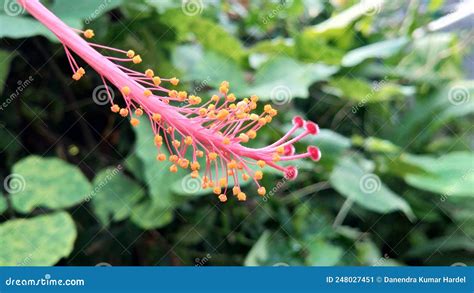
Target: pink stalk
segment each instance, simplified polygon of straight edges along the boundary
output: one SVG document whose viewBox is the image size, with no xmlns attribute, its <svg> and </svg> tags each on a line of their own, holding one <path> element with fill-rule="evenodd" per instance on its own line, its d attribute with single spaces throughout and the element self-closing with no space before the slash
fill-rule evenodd
<svg viewBox="0 0 474 293">
<path fill-rule="evenodd" d="M 98 73 L 105 84 L 109 82 L 121 91 L 125 105 L 121 107 L 113 100 L 108 92 L 112 112 L 117 113 L 124 117 L 130 117 L 131 125 L 136 126 L 139 122 L 136 116 L 147 115 L 152 125 L 157 149 L 157 161 L 169 160 L 173 163 L 170 172 L 177 172 L 178 167 L 191 170 L 191 176 L 197 179 L 201 167 L 197 160 L 202 157 L 206 159 L 204 175 L 201 179 L 203 188 L 212 188 L 221 201 L 227 201 L 226 191 L 230 178 L 234 181 L 233 193 L 240 200 L 246 200 L 246 195 L 240 190 L 239 173 L 245 181 L 252 178 L 258 187 L 258 194 L 263 196 L 267 192 L 259 183 L 263 176 L 262 170 L 254 170 L 249 166 L 257 165 L 261 168 L 267 165 L 283 172 L 288 179 L 295 179 L 298 173 L 295 166 L 285 167 L 275 164 L 280 161 L 287 161 L 310 157 L 317 162 L 320 158 L 320 150 L 313 146 L 309 147 L 306 153 L 294 155 L 294 144 L 307 135 L 316 135 L 319 129 L 315 123 L 306 121 L 299 117 L 293 119 L 293 128 L 279 140 L 264 148 L 253 149 L 241 145 L 256 137 L 258 129 L 271 121 L 278 112 L 269 105 L 265 105 L 264 112 L 259 115 L 251 113 L 257 108 L 258 97 L 254 96 L 237 102 L 235 96 L 229 92 L 229 82 L 222 82 L 218 95 L 214 95 L 208 102 L 200 106 L 201 98 L 182 91 L 171 90 L 161 86 L 163 82 L 176 86 L 180 81 L 175 78 L 163 78 L 156 76 L 152 69 L 147 69 L 144 73 L 127 68 L 117 62 L 137 64 L 141 62 L 141 57 L 131 50 L 127 51 L 87 42 L 83 37 L 88 39 L 94 36 L 93 30 L 80 31 L 69 27 L 46 8 L 37 0 L 17 0 L 20 4 L 35 18 L 52 31 L 64 46 L 69 63 L 74 73 L 73 79 L 78 80 L 85 74 L 85 70 L 77 65 L 71 52 L 76 54 Z M 109 51 L 120 56 L 105 56 L 98 52 L 95 48 Z M 300 128 L 304 128 L 303 132 L 295 137 L 290 137 Z M 192 159 L 187 159 L 186 155 L 190 150 Z M 166 148 L 169 154 L 168 159 L 162 147 Z"/>
</svg>

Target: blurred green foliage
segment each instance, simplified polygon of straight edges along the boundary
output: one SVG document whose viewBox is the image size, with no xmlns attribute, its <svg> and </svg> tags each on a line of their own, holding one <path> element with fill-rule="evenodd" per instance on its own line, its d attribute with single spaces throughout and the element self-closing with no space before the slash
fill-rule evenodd
<svg viewBox="0 0 474 293">
<path fill-rule="evenodd" d="M 28 15 L 7 13 L 3 0 L 0 13 L 0 91 L 2 98 L 0 117 L 1 172 L 5 193 L 0 195 L 0 265 L 94 265 L 105 262 L 114 265 L 204 265 L 234 265 L 449 265 L 459 262 L 474 266 L 474 166 L 472 122 L 474 81 L 465 79 L 462 68 L 463 56 L 470 51 L 469 31 L 413 33 L 442 15 L 443 1 L 389 1 L 375 7 L 365 6 L 354 13 L 355 1 L 294 0 L 290 1 L 193 1 L 194 7 L 167 0 L 99 1 L 44 1 L 62 19 L 76 28 L 90 27 L 97 33 L 95 42 L 140 52 L 144 59 L 143 69 L 151 67 L 162 76 L 179 76 L 183 82 L 181 88 L 208 98 L 223 80 L 229 80 L 232 91 L 241 97 L 254 94 L 275 104 L 281 114 L 251 144 L 257 146 L 269 144 L 290 127 L 292 117 L 300 115 L 317 122 L 322 129 L 319 136 L 306 139 L 297 147 L 302 150 L 312 143 L 322 150 L 321 162 L 299 161 L 300 175 L 296 181 L 287 181 L 278 174 L 267 172 L 263 182 L 269 194 L 260 198 L 252 187 L 246 188 L 249 201 L 221 203 L 184 173 L 170 174 L 166 164 L 157 164 L 150 126 L 144 123 L 132 130 L 127 122 L 111 114 L 107 106 L 97 106 L 91 98 L 94 88 L 101 84 L 99 76 L 88 74 L 81 82 L 71 83 L 66 57 L 54 36 Z"/>
</svg>

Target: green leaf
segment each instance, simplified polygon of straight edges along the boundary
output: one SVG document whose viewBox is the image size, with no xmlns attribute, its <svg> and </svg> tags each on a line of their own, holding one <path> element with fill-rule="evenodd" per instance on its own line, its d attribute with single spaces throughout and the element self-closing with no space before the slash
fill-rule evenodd
<svg viewBox="0 0 474 293">
<path fill-rule="evenodd" d="M 3 92 L 5 83 L 9 73 L 10 68 L 10 64 L 13 58 L 16 54 L 12 52 L 1 50 L 0 49 L 0 96 Z"/>
<path fill-rule="evenodd" d="M 409 174 L 405 176 L 405 181 L 409 184 L 417 188 L 441 194 L 447 198 L 451 196 L 463 196 L 474 197 L 474 192 L 473 188 L 474 184 L 474 153 L 466 152 L 455 152 L 437 158 L 428 156 L 404 155 L 403 160 L 424 169 L 426 173 Z"/>
<path fill-rule="evenodd" d="M 91 194 L 93 207 L 96 214 L 103 225 L 108 226 L 110 222 L 117 222 L 125 219 L 129 217 L 133 207 L 144 197 L 144 189 L 138 184 L 127 176 L 123 174 L 121 166 L 114 168 L 108 168 L 101 171 L 97 174 L 93 181 L 93 188 Z"/>
<path fill-rule="evenodd" d="M 404 123 L 403 127 L 394 129 L 392 137 L 400 145 L 410 144 L 424 146 L 427 140 L 431 140 L 438 129 L 444 126 L 456 118 L 459 118 L 474 113 L 474 84 L 474 80 L 463 80 L 441 85 L 437 89 L 424 100 L 418 100 L 414 106 L 407 113 L 403 119 Z M 415 134 L 417 138 L 414 142 L 412 138 Z"/>
<path fill-rule="evenodd" d="M 78 204 L 84 200 L 89 196 L 91 189 L 91 185 L 87 179 L 77 167 L 67 163 L 57 158 L 44 158 L 37 156 L 29 156 L 16 163 L 13 167 L 13 174 L 22 179 L 24 184 L 22 188 L 11 194 L 11 198 L 13 206 L 18 212 L 27 213 L 38 207 L 54 209 L 68 208 Z"/>
<path fill-rule="evenodd" d="M 155 208 L 161 207 L 165 210 L 174 207 L 176 200 L 175 196 L 171 192 L 171 187 L 173 183 L 182 179 L 188 173 L 179 167 L 178 173 L 172 173 L 168 170 L 172 164 L 170 161 L 158 162 L 156 158 L 158 150 L 154 143 L 154 134 L 148 119 L 142 117 L 138 126 L 133 128 L 136 136 L 135 149 L 136 154 L 143 164 L 145 178 L 144 179 L 148 187 L 148 190 L 151 197 L 155 202 Z M 164 146 L 160 149 L 164 151 Z"/>
<path fill-rule="evenodd" d="M 279 98 L 284 99 L 284 103 L 295 97 L 300 97 L 304 98 L 309 96 L 308 87 L 315 82 L 325 80 L 339 70 L 336 66 L 332 66 L 321 64 L 304 64 L 287 57 L 278 57 L 264 64 L 256 73 L 254 78 L 254 82 L 250 85 L 248 89 L 236 91 L 241 95 L 250 95 L 254 94 L 259 96 L 263 100 L 267 100 L 272 98 L 278 100 Z"/>
<path fill-rule="evenodd" d="M 134 207 L 131 216 L 131 221 L 141 228 L 146 230 L 160 228 L 170 223 L 173 219 L 173 208 L 165 208 L 156 200 L 149 199 Z"/>
<path fill-rule="evenodd" d="M 267 230 L 268 231 L 264 231 L 258 240 L 253 246 L 252 248 L 247 255 L 245 260 L 244 263 L 245 266 L 258 266 L 262 263 L 261 262 L 267 259 L 268 259 L 269 247 L 268 248 L 270 237 L 271 239 L 271 232 Z"/>
<path fill-rule="evenodd" d="M 314 266 L 333 266 L 337 264 L 341 259 L 345 251 L 340 247 L 334 245 L 323 239 L 314 239 L 308 246 L 308 252 L 309 254 L 306 260 L 307 265 Z"/>
<path fill-rule="evenodd" d="M 326 92 L 342 98 L 361 103 L 363 104 L 368 103 L 381 102 L 413 94 L 415 91 L 414 87 L 404 86 L 383 80 L 378 82 L 375 82 L 371 84 L 366 80 L 355 78 L 339 77 L 331 80 L 323 89 Z"/>
<path fill-rule="evenodd" d="M 410 220 L 414 218 L 413 212 L 407 202 L 402 198 L 396 194 L 383 184 L 378 176 L 365 170 L 351 158 L 346 157 L 340 160 L 330 175 L 330 182 L 333 188 L 342 195 L 364 207 L 375 212 L 384 213 L 392 212 L 398 210 L 403 211 Z"/>
<path fill-rule="evenodd" d="M 400 38 L 387 40 L 371 44 L 349 51 L 343 58 L 341 62 L 342 66 L 349 67 L 355 66 L 364 61 L 370 58 L 387 58 L 399 52 L 402 47 L 406 45 L 410 41 L 405 37 Z"/>
<path fill-rule="evenodd" d="M 0 193 L 0 215 L 4 213 L 7 209 L 8 208 L 7 201 L 3 194 Z"/>
<path fill-rule="evenodd" d="M 122 4 L 124 0 L 108 0 L 104 1 L 90 0 L 83 0 L 74 2 L 74 6 L 71 10 L 71 1 L 67 0 L 55 0 L 51 8 L 51 11 L 61 18 L 75 18 L 84 19 L 90 22 L 94 19 L 115 8 Z"/>
<path fill-rule="evenodd" d="M 193 61 L 189 61 L 187 66 L 182 66 L 182 68 L 185 73 L 184 80 L 194 80 L 211 87 L 218 88 L 221 82 L 225 80 L 229 82 L 230 84 L 231 91 L 238 90 L 247 86 L 244 77 L 244 72 L 239 67 L 236 62 L 221 55 L 220 54 L 208 51 L 195 63 L 190 63 Z M 179 56 L 175 56 L 175 59 L 180 60 L 185 60 L 181 53 Z M 192 55 L 187 54 L 188 58 Z"/>
<path fill-rule="evenodd" d="M 72 251 L 77 234 L 74 222 L 70 215 L 64 211 L 52 214 L 39 216 L 27 219 L 20 219 L 10 220 L 4 223 L 0 224 L 0 238 L 2 242 L 2 249 L 0 249 L 0 266 L 50 266 L 56 264 L 61 258 L 69 256 Z"/>
<path fill-rule="evenodd" d="M 184 41 L 189 39 L 190 35 L 193 35 L 198 42 L 205 48 L 213 51 L 227 57 L 231 60 L 238 63 L 242 60 L 246 53 L 239 40 L 229 33 L 221 26 L 212 21 L 198 15 L 190 16 L 183 13 L 183 10 L 179 9 L 175 10 L 167 10 L 161 17 L 166 21 L 166 25 L 171 26 L 177 33 L 180 40 Z"/>
<path fill-rule="evenodd" d="M 314 26 L 313 29 L 318 32 L 324 32 L 328 31 L 347 27 L 351 23 L 361 17 L 369 14 L 373 11 L 379 9 L 384 4 L 385 0 L 374 0 L 367 2 L 361 2 L 357 3 L 349 8 L 338 14 L 319 24 Z"/>
</svg>

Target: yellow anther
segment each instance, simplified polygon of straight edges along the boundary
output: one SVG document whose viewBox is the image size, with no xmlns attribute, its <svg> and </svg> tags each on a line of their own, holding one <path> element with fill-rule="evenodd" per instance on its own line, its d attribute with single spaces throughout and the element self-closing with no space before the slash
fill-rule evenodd
<svg viewBox="0 0 474 293">
<path fill-rule="evenodd" d="M 166 155 L 164 154 L 161 154 L 157 155 L 157 160 L 160 161 L 165 161 L 166 159 Z"/>
<path fill-rule="evenodd" d="M 132 118 L 130 121 L 131 125 L 135 127 L 136 126 L 141 122 L 137 119 L 136 118 Z"/>
<path fill-rule="evenodd" d="M 243 180 L 246 181 L 249 179 L 249 175 L 247 173 L 243 173 L 242 176 Z"/>
<path fill-rule="evenodd" d="M 229 169 L 233 169 L 237 168 L 237 162 L 235 160 L 231 160 L 227 165 L 227 166 Z"/>
<path fill-rule="evenodd" d="M 143 110 L 141 108 L 137 108 L 135 111 L 135 115 L 138 116 L 144 115 L 143 114 Z"/>
<path fill-rule="evenodd" d="M 250 118 L 252 121 L 257 121 L 259 118 L 260 117 L 256 114 L 252 114 L 251 113 Z"/>
<path fill-rule="evenodd" d="M 91 29 L 86 29 L 88 30 L 84 31 L 84 37 L 89 39 L 94 37 L 95 35 L 93 30 Z"/>
<path fill-rule="evenodd" d="M 227 101 L 231 103 L 235 101 L 236 99 L 235 95 L 231 93 L 232 94 L 227 95 L 226 100 Z"/>
<path fill-rule="evenodd" d="M 261 180 L 263 177 L 263 172 L 259 170 L 257 171 L 255 171 L 254 175 L 254 179 L 259 180 Z"/>
<path fill-rule="evenodd" d="M 152 94 L 151 90 L 146 89 L 144 92 L 144 96 L 148 98 L 148 96 L 149 98 Z"/>
<path fill-rule="evenodd" d="M 218 102 L 219 100 L 219 96 L 215 95 L 214 94 L 211 98 L 211 101 L 214 102 Z"/>
<path fill-rule="evenodd" d="M 166 130 L 167 133 L 171 134 L 173 131 L 173 127 L 169 126 Z"/>
<path fill-rule="evenodd" d="M 193 141 L 192 137 L 191 136 L 187 136 L 184 140 L 184 143 L 187 145 L 192 145 Z"/>
<path fill-rule="evenodd" d="M 249 105 L 249 110 L 248 108 L 249 112 L 251 110 L 255 110 L 257 108 L 257 104 L 254 102 L 250 102 Z"/>
<path fill-rule="evenodd" d="M 272 109 L 272 106 L 270 104 L 266 104 L 264 107 L 264 111 L 265 113 L 269 113 Z"/>
<path fill-rule="evenodd" d="M 246 199 L 246 194 L 242 192 L 241 192 L 237 194 L 237 197 L 239 201 L 245 201 Z"/>
<path fill-rule="evenodd" d="M 213 193 L 217 195 L 221 193 L 221 188 L 220 187 L 216 187 L 213 189 Z"/>
<path fill-rule="evenodd" d="M 233 176 L 234 174 L 233 170 L 228 170 L 227 172 L 228 176 Z"/>
<path fill-rule="evenodd" d="M 161 115 L 156 113 L 155 112 L 152 116 L 153 121 L 157 122 L 161 121 Z"/>
<path fill-rule="evenodd" d="M 176 163 L 179 159 L 177 155 L 170 155 L 169 157 L 169 161 L 173 163 Z"/>
<path fill-rule="evenodd" d="M 277 154 L 281 155 L 284 154 L 285 151 L 283 146 L 281 146 L 276 149 Z"/>
<path fill-rule="evenodd" d="M 257 164 L 260 168 L 264 168 L 266 164 L 265 161 L 261 160 L 259 160 L 258 159 Z"/>
<path fill-rule="evenodd" d="M 121 88 L 121 91 L 123 95 L 127 96 L 129 95 L 131 91 L 129 87 L 127 86 L 125 86 Z"/>
<path fill-rule="evenodd" d="M 177 86 L 179 83 L 179 79 L 178 79 L 175 77 L 174 77 L 170 79 L 170 83 L 175 86 Z"/>
<path fill-rule="evenodd" d="M 191 164 L 191 170 L 196 171 L 200 169 L 200 164 L 196 161 L 192 163 Z"/>
<path fill-rule="evenodd" d="M 187 98 L 187 92 L 183 91 L 179 91 L 181 92 L 178 92 L 178 100 L 182 102 L 183 101 Z"/>
<path fill-rule="evenodd" d="M 265 119 L 267 123 L 270 123 L 272 121 L 272 117 L 268 115 L 269 116 L 265 116 Z"/>
<path fill-rule="evenodd" d="M 206 176 L 203 176 L 202 178 L 202 182 L 207 183 L 209 180 L 210 179 Z"/>
<path fill-rule="evenodd" d="M 180 167 L 184 169 L 187 169 L 189 165 L 189 160 L 185 159 L 182 159 L 179 163 Z"/>
<path fill-rule="evenodd" d="M 249 130 L 247 133 L 247 134 L 250 139 L 254 139 L 257 135 L 256 131 L 254 130 Z"/>
<path fill-rule="evenodd" d="M 222 81 L 220 85 L 220 86 L 229 87 L 230 85 L 228 81 Z"/>
<path fill-rule="evenodd" d="M 236 195 L 241 192 L 240 188 L 236 186 L 232 188 L 233 192 L 233 195 Z"/>
<path fill-rule="evenodd" d="M 162 145 L 163 141 L 163 137 L 159 135 L 155 135 L 154 140 L 155 145 L 160 146 Z"/>
<path fill-rule="evenodd" d="M 217 158 L 217 153 L 213 152 L 210 152 L 208 155 L 209 160 L 216 160 Z"/>
<path fill-rule="evenodd" d="M 157 86 L 161 84 L 161 78 L 157 76 L 153 77 L 153 82 L 155 86 Z"/>
<path fill-rule="evenodd" d="M 265 118 L 261 118 L 258 120 L 258 124 L 263 126 L 264 125 L 267 123 Z"/>
<path fill-rule="evenodd" d="M 152 78 L 154 75 L 154 71 L 152 69 L 148 69 L 145 71 L 145 75 L 150 78 Z"/>
<path fill-rule="evenodd" d="M 215 104 L 209 104 L 208 108 L 206 109 L 211 110 L 215 110 Z"/>
<path fill-rule="evenodd" d="M 200 150 L 197 150 L 196 152 L 196 156 L 199 157 L 203 157 L 204 156 L 204 152 Z"/>
<path fill-rule="evenodd" d="M 199 172 L 196 170 L 195 170 L 191 172 L 191 176 L 192 178 L 196 178 L 199 177 Z"/>
<path fill-rule="evenodd" d="M 118 113 L 120 111 L 120 107 L 116 104 L 115 103 L 112 107 L 111 105 L 111 111 L 115 113 Z"/>
<path fill-rule="evenodd" d="M 171 171 L 169 172 L 175 173 L 179 170 L 178 169 L 176 165 L 174 164 L 172 164 L 169 169 Z"/>
<path fill-rule="evenodd" d="M 272 117 L 276 116 L 278 113 L 279 112 L 275 109 L 271 109 L 269 112 L 269 115 Z"/>
<path fill-rule="evenodd" d="M 83 67 L 79 67 L 77 71 L 77 73 L 79 73 L 82 77 L 85 73 L 85 69 L 84 71 Z"/>
<path fill-rule="evenodd" d="M 228 137 L 225 137 L 222 142 L 223 142 L 224 145 L 228 145 L 232 142 L 231 141 Z"/>
<path fill-rule="evenodd" d="M 219 88 L 219 92 L 223 94 L 227 94 L 229 90 L 229 88 L 224 86 L 222 86 Z"/>
<path fill-rule="evenodd" d="M 243 133 L 242 132 L 239 136 L 240 141 L 244 143 L 248 142 L 249 140 L 249 139 L 248 135 L 247 135 Z"/>
<path fill-rule="evenodd" d="M 75 72 L 72 76 L 73 79 L 77 81 L 81 79 L 82 75 L 80 75 L 80 74 L 76 72 L 76 74 Z"/>
<path fill-rule="evenodd" d="M 274 162 L 279 162 L 281 159 L 280 154 L 279 156 L 276 152 L 274 155 L 273 153 L 272 160 Z"/>
<path fill-rule="evenodd" d="M 259 187 L 257 191 L 260 196 L 264 196 L 266 194 L 266 190 L 265 187 L 261 186 L 263 187 Z"/>
<path fill-rule="evenodd" d="M 139 55 L 137 55 L 133 57 L 132 60 L 134 64 L 138 64 L 142 62 L 141 56 Z"/>
<path fill-rule="evenodd" d="M 220 178 L 219 180 L 219 184 L 222 188 L 223 187 L 227 186 L 227 178 Z"/>
<path fill-rule="evenodd" d="M 236 105 L 234 104 L 230 104 L 229 107 L 229 109 L 234 110 L 236 109 Z"/>
<path fill-rule="evenodd" d="M 218 197 L 221 202 L 226 202 L 227 200 L 227 196 L 224 194 L 220 194 Z"/>
<path fill-rule="evenodd" d="M 177 98 L 178 94 L 179 93 L 175 90 L 172 90 L 168 92 L 168 96 L 171 98 Z"/>
<path fill-rule="evenodd" d="M 217 119 L 221 120 L 221 121 L 226 119 L 229 114 L 229 113 L 226 109 L 222 109 L 221 111 L 220 109 L 217 115 Z"/>
<path fill-rule="evenodd" d="M 179 148 L 181 144 L 180 141 L 176 140 L 174 140 L 173 139 L 172 144 L 175 148 Z"/>
<path fill-rule="evenodd" d="M 207 114 L 207 110 L 204 108 L 200 108 L 199 110 L 199 114 L 201 117 L 205 117 Z"/>
<path fill-rule="evenodd" d="M 120 109 L 119 113 L 122 117 L 126 117 L 128 114 L 128 110 L 124 108 Z"/>
<path fill-rule="evenodd" d="M 127 55 L 128 58 L 133 58 L 135 56 L 135 52 L 132 50 L 128 50 L 126 55 Z"/>
<path fill-rule="evenodd" d="M 259 97 L 255 95 L 252 95 L 250 98 L 251 101 L 256 103 L 258 101 Z"/>
</svg>

